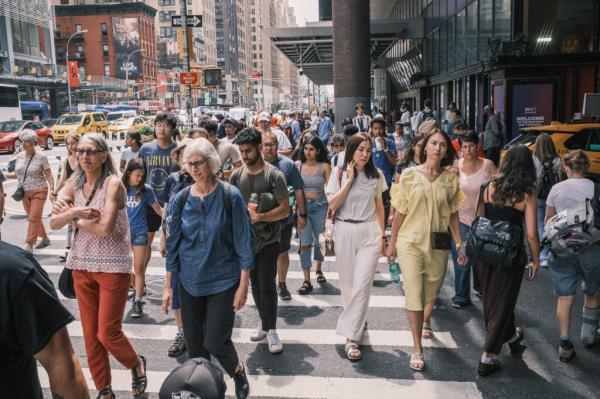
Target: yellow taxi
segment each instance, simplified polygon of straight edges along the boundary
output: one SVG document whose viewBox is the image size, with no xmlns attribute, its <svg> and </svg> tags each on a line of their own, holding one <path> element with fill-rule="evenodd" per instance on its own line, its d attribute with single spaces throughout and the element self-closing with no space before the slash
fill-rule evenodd
<svg viewBox="0 0 600 399">
<path fill-rule="evenodd" d="M 109 138 L 120 139 L 124 139 L 125 133 L 128 132 L 136 132 L 149 125 L 144 118 L 140 116 L 136 117 L 119 119 L 111 121 L 107 129 Z"/>
<path fill-rule="evenodd" d="M 505 145 L 504 150 L 515 144 L 522 144 L 527 145 L 532 152 L 535 150 L 535 141 L 541 133 L 546 133 L 550 135 L 561 159 L 570 151 L 580 149 L 584 151 L 590 160 L 590 176 L 596 179 L 600 179 L 600 123 L 562 123 L 554 121 L 547 125 L 542 125 L 529 127 L 522 129 L 520 135 Z"/>
<path fill-rule="evenodd" d="M 72 134 L 80 136 L 92 132 L 102 133 L 106 138 L 107 130 L 107 124 L 105 116 L 102 112 L 82 112 L 80 113 L 68 113 L 61 116 L 52 128 L 52 134 L 55 143 L 63 143 L 68 135 Z"/>
</svg>

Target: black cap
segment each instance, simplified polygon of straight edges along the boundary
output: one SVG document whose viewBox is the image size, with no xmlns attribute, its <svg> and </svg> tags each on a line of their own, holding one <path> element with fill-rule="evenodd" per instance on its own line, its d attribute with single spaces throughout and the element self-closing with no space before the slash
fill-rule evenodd
<svg viewBox="0 0 600 399">
<path fill-rule="evenodd" d="M 458 120 L 453 126 L 453 129 L 457 129 L 460 128 L 464 129 L 468 129 L 468 124 L 465 120 L 461 119 L 462 120 Z"/>
<path fill-rule="evenodd" d="M 234 126 L 236 126 L 238 125 L 238 121 L 235 119 L 231 117 L 226 117 L 222 122 L 222 124 L 224 124 L 228 123 Z"/>
<path fill-rule="evenodd" d="M 159 395 L 159 399 L 222 399 L 225 397 L 226 387 L 221 370 L 206 359 L 200 357 L 187 360 L 187 361 L 173 370 L 167 377 L 160 388 Z"/>
</svg>

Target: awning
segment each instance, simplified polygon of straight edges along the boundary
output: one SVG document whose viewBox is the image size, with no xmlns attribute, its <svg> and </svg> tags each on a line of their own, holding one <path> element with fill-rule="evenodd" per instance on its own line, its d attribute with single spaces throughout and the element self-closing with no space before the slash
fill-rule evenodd
<svg viewBox="0 0 600 399">
<path fill-rule="evenodd" d="M 318 85 L 333 84 L 333 37 L 332 21 L 327 21 L 304 27 L 278 28 L 265 29 L 273 45 L 283 52 L 288 59 L 298 66 L 302 68 L 311 81 Z M 371 21 L 370 54 L 371 65 L 375 66 L 385 55 L 388 50 L 400 39 L 417 38 L 422 38 L 424 30 L 424 18 L 415 19 L 406 19 L 399 21 Z"/>
</svg>

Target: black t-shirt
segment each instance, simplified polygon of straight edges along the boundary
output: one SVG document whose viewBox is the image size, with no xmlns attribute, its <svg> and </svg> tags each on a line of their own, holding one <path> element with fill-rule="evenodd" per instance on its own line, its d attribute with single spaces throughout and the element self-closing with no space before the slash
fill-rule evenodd
<svg viewBox="0 0 600 399">
<path fill-rule="evenodd" d="M 37 373 L 37 365 L 34 355 L 46 347 L 55 332 L 74 320 L 70 312 L 60 303 L 52 282 L 48 276 L 31 254 L 15 246 L 0 241 L 0 396 L 8 398 L 42 398 L 42 393 Z"/>
</svg>

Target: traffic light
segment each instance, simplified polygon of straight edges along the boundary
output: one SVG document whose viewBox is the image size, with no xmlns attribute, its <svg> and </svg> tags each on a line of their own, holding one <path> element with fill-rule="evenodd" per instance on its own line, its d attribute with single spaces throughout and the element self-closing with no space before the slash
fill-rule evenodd
<svg viewBox="0 0 600 399">
<path fill-rule="evenodd" d="M 215 68 L 213 69 L 205 69 L 203 72 L 203 85 L 206 86 L 218 86 L 222 85 L 222 74 L 221 69 Z"/>
</svg>

